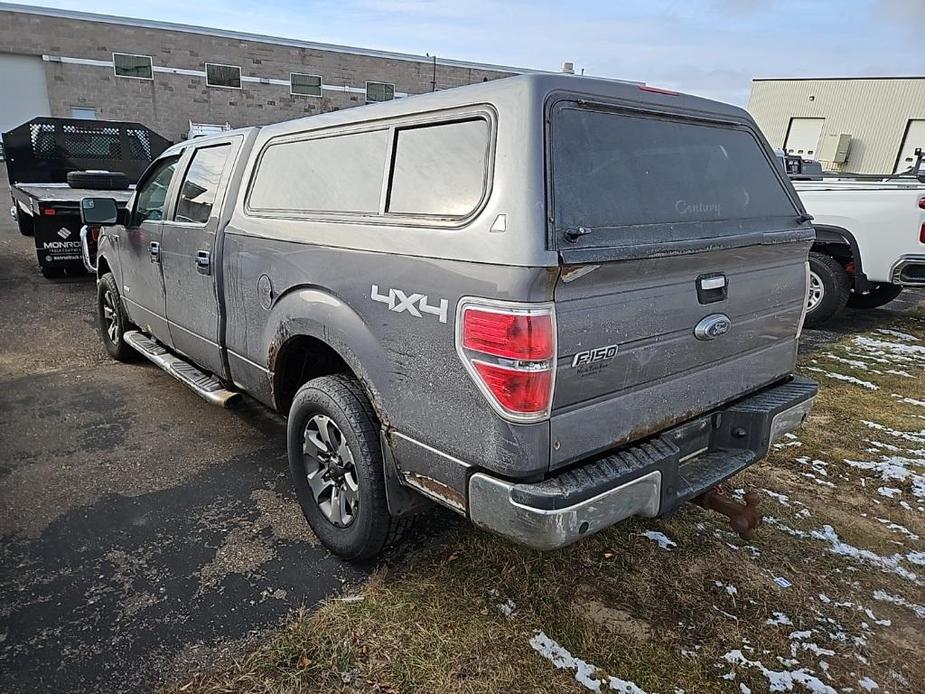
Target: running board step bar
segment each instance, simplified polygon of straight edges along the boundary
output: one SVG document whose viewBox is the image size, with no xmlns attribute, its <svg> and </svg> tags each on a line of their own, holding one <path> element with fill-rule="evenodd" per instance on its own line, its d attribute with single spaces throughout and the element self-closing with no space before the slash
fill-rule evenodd
<svg viewBox="0 0 925 694">
<path fill-rule="evenodd" d="M 213 375 L 202 371 L 184 359 L 172 353 L 160 343 L 138 331 L 126 331 L 123 336 L 124 341 L 141 354 L 172 376 L 186 385 L 198 395 L 211 404 L 223 407 L 231 407 L 241 396 L 241 392 L 225 389 L 219 379 Z"/>
</svg>

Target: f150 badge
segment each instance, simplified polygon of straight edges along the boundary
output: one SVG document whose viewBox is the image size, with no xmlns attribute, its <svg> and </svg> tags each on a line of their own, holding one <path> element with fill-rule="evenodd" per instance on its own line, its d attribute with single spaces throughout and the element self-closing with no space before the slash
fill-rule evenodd
<svg viewBox="0 0 925 694">
<path fill-rule="evenodd" d="M 579 367 L 598 362 L 611 360 L 615 358 L 618 350 L 618 345 L 614 344 L 576 353 L 573 357 L 571 367 Z"/>
<path fill-rule="evenodd" d="M 437 316 L 441 323 L 447 323 L 448 305 L 448 299 L 442 299 L 435 305 L 430 305 L 428 296 L 418 293 L 407 293 L 399 289 L 389 288 L 385 294 L 381 293 L 377 284 L 372 284 L 370 298 L 374 301 L 388 305 L 389 310 L 400 313 L 407 312 L 413 316 L 420 318 L 425 313 Z"/>
<path fill-rule="evenodd" d="M 724 314 L 717 313 L 709 315 L 703 318 L 694 328 L 694 334 L 697 339 L 702 340 L 712 340 L 728 332 L 731 326 L 731 321 L 729 317 Z"/>
</svg>

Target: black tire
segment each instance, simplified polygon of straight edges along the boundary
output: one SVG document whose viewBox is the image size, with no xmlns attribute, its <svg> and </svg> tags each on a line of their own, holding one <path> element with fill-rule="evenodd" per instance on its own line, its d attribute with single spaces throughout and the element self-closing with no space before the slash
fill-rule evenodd
<svg viewBox="0 0 925 694">
<path fill-rule="evenodd" d="M 128 189 L 129 185 L 128 177 L 123 172 L 97 171 L 72 171 L 67 174 L 67 183 L 72 188 L 78 188 L 100 190 L 123 190 Z"/>
<path fill-rule="evenodd" d="M 136 351 L 124 341 L 123 337 L 126 331 L 135 329 L 126 316 L 118 290 L 116 281 L 111 273 L 105 273 L 98 282 L 97 325 L 103 345 L 110 356 L 119 361 L 126 362 L 133 361 L 137 355 Z"/>
<path fill-rule="evenodd" d="M 34 235 L 34 221 L 32 215 L 23 212 L 21 208 L 18 208 L 16 212 L 17 222 L 20 233 L 24 236 L 31 237 Z"/>
<path fill-rule="evenodd" d="M 64 277 L 65 272 L 63 268 L 59 267 L 48 267 L 44 266 L 40 268 L 40 270 L 43 276 L 47 279 L 58 279 Z"/>
<path fill-rule="evenodd" d="M 347 560 L 361 560 L 376 556 L 387 546 L 399 541 L 410 524 L 410 518 L 394 518 L 388 511 L 378 425 L 370 402 L 356 379 L 345 375 L 333 375 L 312 379 L 297 391 L 290 409 L 287 430 L 287 445 L 290 469 L 299 502 L 310 526 L 323 545 L 333 553 Z M 321 422 L 332 422 L 336 427 L 327 430 L 330 441 L 342 444 L 330 446 L 330 451 L 343 451 L 342 455 L 330 456 L 327 463 L 321 462 L 325 451 L 305 440 L 316 440 L 323 444 L 321 437 L 309 435 L 317 431 Z M 341 514 L 336 511 L 335 488 L 338 499 L 345 498 Z M 306 448 L 316 451 L 317 455 L 306 454 Z M 317 496 L 309 480 L 310 476 L 314 481 Z M 355 484 L 356 490 L 351 489 L 351 482 Z"/>
<path fill-rule="evenodd" d="M 864 294 L 852 293 L 847 303 L 848 307 L 855 309 L 873 309 L 884 305 L 892 301 L 899 296 L 903 289 L 903 286 L 887 283 L 872 285 L 868 292 Z"/>
<path fill-rule="evenodd" d="M 809 327 L 816 327 L 830 319 L 840 312 L 846 306 L 850 293 L 850 280 L 844 269 L 838 261 L 830 256 L 816 252 L 811 252 L 809 256 L 810 272 L 810 292 L 809 307 L 806 314 L 805 325 Z"/>
</svg>

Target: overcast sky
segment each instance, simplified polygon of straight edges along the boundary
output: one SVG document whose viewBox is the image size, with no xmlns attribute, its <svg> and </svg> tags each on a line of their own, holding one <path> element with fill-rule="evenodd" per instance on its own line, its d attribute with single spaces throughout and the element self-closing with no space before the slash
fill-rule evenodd
<svg viewBox="0 0 925 694">
<path fill-rule="evenodd" d="M 566 59 L 592 75 L 636 80 L 745 105 L 752 77 L 925 75 L 925 0 L 585 0 L 575 3 L 547 0 L 490 1 L 486 0 L 268 0 L 258 3 L 235 0 L 81 0 L 45 1 L 30 4 L 185 23 L 316 41 L 423 54 L 555 71 Z"/>
</svg>

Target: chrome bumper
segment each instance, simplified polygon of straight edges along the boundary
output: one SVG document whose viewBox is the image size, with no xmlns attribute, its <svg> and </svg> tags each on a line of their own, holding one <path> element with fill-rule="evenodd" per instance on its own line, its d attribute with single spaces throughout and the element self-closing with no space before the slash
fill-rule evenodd
<svg viewBox="0 0 925 694">
<path fill-rule="evenodd" d="M 904 255 L 892 267 L 890 273 L 891 283 L 907 287 L 916 287 L 925 286 L 925 255 Z M 921 277 L 908 277 L 907 270 L 911 267 L 917 266 L 921 268 Z"/>
<path fill-rule="evenodd" d="M 505 481 L 481 472 L 471 475 L 468 488 L 468 514 L 477 526 L 539 550 L 557 549 L 632 516 L 656 517 L 705 492 L 765 456 L 773 442 L 801 425 L 814 405 L 817 390 L 813 381 L 795 379 L 791 384 L 771 388 L 714 413 L 703 416 L 667 431 L 654 440 L 619 450 L 617 455 L 578 466 L 578 473 L 566 472 L 540 483 L 528 484 Z M 592 496 L 587 485 L 596 485 Z M 570 498 L 581 499 L 568 505 Z"/>
<path fill-rule="evenodd" d="M 529 507 L 518 503 L 510 497 L 514 484 L 478 473 L 472 476 L 469 483 L 470 518 L 477 526 L 539 550 L 548 550 L 566 546 L 589 534 L 594 533 L 632 516 L 654 517 L 658 514 L 661 495 L 661 472 L 654 471 L 585 501 L 562 509 L 548 510 Z"/>
</svg>

